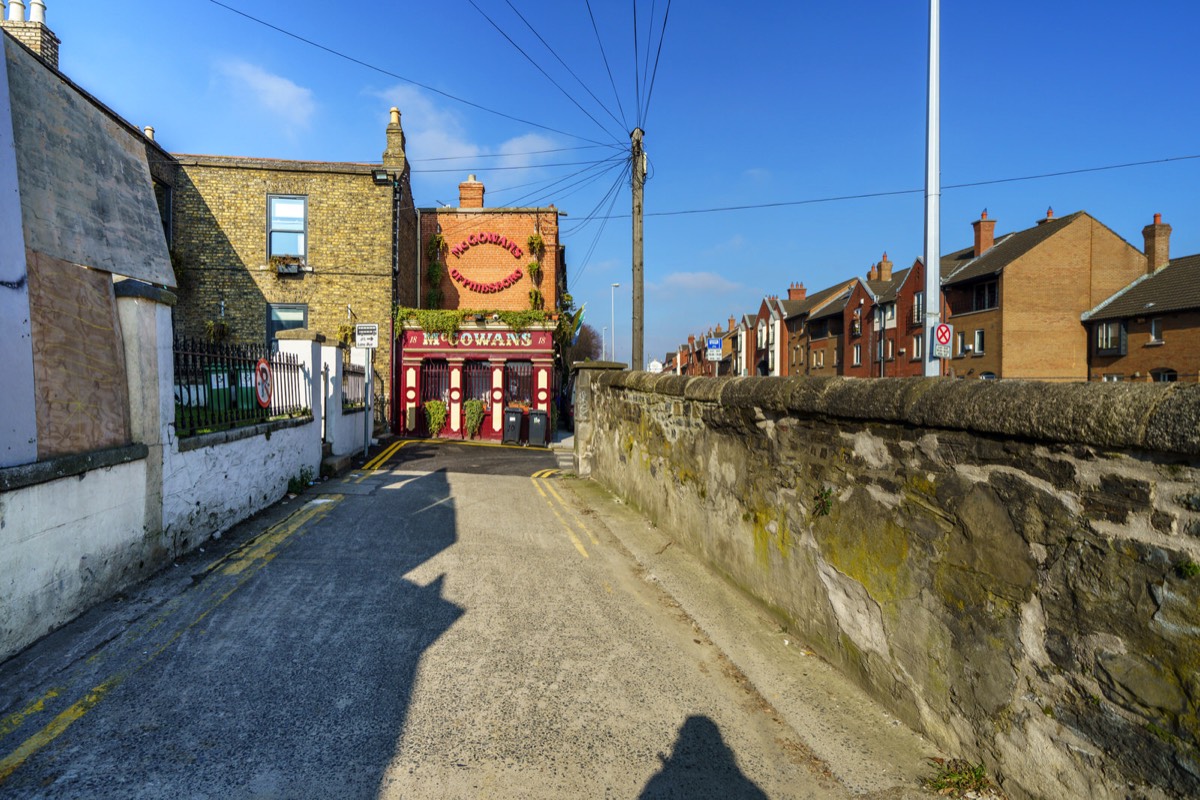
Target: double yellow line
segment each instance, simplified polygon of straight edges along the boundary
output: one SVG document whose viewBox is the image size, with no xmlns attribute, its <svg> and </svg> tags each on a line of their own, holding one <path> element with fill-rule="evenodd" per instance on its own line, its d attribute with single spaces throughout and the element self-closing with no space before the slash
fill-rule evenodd
<svg viewBox="0 0 1200 800">
<path fill-rule="evenodd" d="M 580 555 L 587 559 L 589 555 L 582 541 L 576 534 L 576 527 L 594 545 L 599 545 L 599 541 L 574 510 L 556 490 L 549 479 L 561 471 L 555 469 L 544 469 L 532 474 L 531 480 L 536 490 L 546 502 Z M 574 523 L 574 527 L 560 512 L 560 508 Z"/>
<path fill-rule="evenodd" d="M 210 590 L 214 595 L 194 619 L 180 626 L 156 647 L 149 649 L 85 693 L 82 697 L 52 718 L 49 722 L 0 759 L 0 786 L 30 758 L 53 741 L 104 699 L 107 694 L 150 663 L 207 617 L 277 555 L 284 542 L 307 524 L 323 517 L 342 500 L 342 495 L 326 495 L 308 502 L 299 510 L 234 551 L 210 564 L 205 571 L 214 574 L 205 583 L 211 581 Z M 36 719 L 54 704 L 53 700 L 68 691 L 62 687 L 55 687 L 20 711 L 0 720 L 0 741 L 19 729 L 30 719 Z M 164 612 L 129 633 L 130 640 L 141 638 L 167 622 L 182 604 L 184 597 L 176 597 Z M 103 657 L 97 653 L 87 661 L 95 666 Z M 221 583 L 218 576 L 225 576 L 233 581 Z"/>
</svg>

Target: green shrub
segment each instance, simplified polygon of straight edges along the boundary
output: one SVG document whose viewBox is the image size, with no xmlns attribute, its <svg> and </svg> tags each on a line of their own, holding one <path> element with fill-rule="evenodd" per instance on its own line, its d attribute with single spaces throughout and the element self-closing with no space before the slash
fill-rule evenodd
<svg viewBox="0 0 1200 800">
<path fill-rule="evenodd" d="M 473 439 L 477 437 L 482 427 L 485 413 L 483 401 L 477 398 L 466 400 L 464 406 L 465 425 L 466 431 L 470 438 Z"/>
<path fill-rule="evenodd" d="M 432 438 L 439 435 L 445 427 L 447 420 L 447 408 L 445 402 L 438 400 L 429 400 L 424 403 L 424 408 L 429 434 Z"/>
</svg>

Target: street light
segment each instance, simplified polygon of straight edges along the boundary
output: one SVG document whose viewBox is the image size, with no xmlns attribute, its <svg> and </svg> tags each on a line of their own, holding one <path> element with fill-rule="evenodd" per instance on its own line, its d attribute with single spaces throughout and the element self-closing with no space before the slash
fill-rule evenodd
<svg viewBox="0 0 1200 800">
<path fill-rule="evenodd" d="M 613 334 L 611 346 L 611 360 L 616 361 L 615 342 L 615 289 L 620 287 L 620 283 L 612 283 L 610 295 L 610 309 Z"/>
</svg>

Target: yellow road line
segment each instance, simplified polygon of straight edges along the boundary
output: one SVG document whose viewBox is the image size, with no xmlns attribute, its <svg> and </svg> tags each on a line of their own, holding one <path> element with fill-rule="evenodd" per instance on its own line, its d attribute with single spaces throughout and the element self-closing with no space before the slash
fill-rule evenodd
<svg viewBox="0 0 1200 800">
<path fill-rule="evenodd" d="M 60 686 L 49 690 L 40 698 L 23 709 L 12 714 L 0 721 L 0 739 L 20 727 L 28 717 L 44 710 L 46 701 L 56 698 L 63 690 Z"/>
<path fill-rule="evenodd" d="M 0 785 L 29 758 L 51 742 L 88 711 L 102 700 L 110 690 L 121 683 L 125 676 L 118 673 L 90 691 L 80 700 L 63 711 L 41 730 L 23 742 L 17 749 L 0 761 Z"/>
<path fill-rule="evenodd" d="M 548 478 L 554 475 L 559 473 L 559 469 L 547 469 L 539 471 L 533 474 L 533 477 L 538 478 Z"/>
<path fill-rule="evenodd" d="M 375 457 L 368 461 L 361 469 L 370 470 L 376 469 L 383 465 L 388 460 L 402 447 L 410 440 L 400 440 L 391 444 Z"/>
<path fill-rule="evenodd" d="M 566 510 L 570 516 L 574 518 L 578 526 L 589 538 L 594 545 L 599 545 L 599 541 L 589 528 L 575 512 L 573 508 L 562 498 L 549 481 L 544 481 L 546 487 Z"/>
<path fill-rule="evenodd" d="M 149 664 L 182 636 L 202 621 L 276 556 L 276 550 L 305 524 L 323 517 L 343 499 L 341 495 L 328 495 L 312 501 L 303 509 L 248 543 L 254 546 L 241 548 L 213 565 L 228 563 L 222 574 L 239 576 L 234 585 L 208 605 L 196 618 L 170 636 L 167 641 L 146 655 L 144 659 L 130 670 L 116 673 L 92 689 L 81 699 L 54 717 L 48 724 L 28 738 L 0 761 L 0 786 L 32 756 L 52 742 L 125 680 Z M 57 696 L 59 690 L 53 690 L 26 708 L 21 714 L 43 710 L 45 699 Z M 19 715 L 12 715 L 3 722 L 15 729 L 25 718 L 14 719 Z M 157 627 L 166 617 L 154 621 L 152 627 Z"/>
<path fill-rule="evenodd" d="M 582 543 L 559 513 L 551 500 L 542 489 L 536 478 L 531 477 L 531 481 L 538 492 L 546 501 L 551 510 L 568 535 L 577 550 L 584 558 L 588 558 L 589 556 Z"/>
</svg>

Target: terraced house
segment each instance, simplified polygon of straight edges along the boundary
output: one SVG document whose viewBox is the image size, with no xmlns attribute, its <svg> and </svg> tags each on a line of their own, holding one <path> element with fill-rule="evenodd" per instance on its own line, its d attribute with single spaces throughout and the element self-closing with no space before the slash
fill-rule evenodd
<svg viewBox="0 0 1200 800">
<path fill-rule="evenodd" d="M 1200 253 L 1171 260 L 1169 256 L 1170 225 L 1163 223 L 1160 214 L 1155 214 L 1153 223 L 1144 228 L 1146 273 L 1084 314 L 1081 318 L 1087 327 L 1090 351 L 1090 380 L 1175 382 L 1200 380 Z"/>
</svg>

